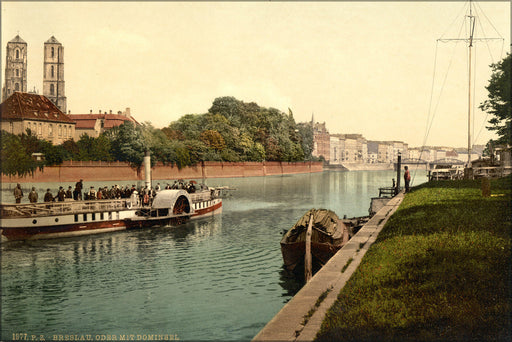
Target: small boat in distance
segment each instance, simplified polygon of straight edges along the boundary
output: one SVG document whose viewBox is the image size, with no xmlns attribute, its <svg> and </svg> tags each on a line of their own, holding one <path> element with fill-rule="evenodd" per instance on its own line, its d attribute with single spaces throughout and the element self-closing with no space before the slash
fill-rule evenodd
<svg viewBox="0 0 512 342">
<path fill-rule="evenodd" d="M 287 270 L 292 271 L 296 270 L 299 265 L 303 265 L 306 251 L 306 233 L 311 216 L 313 219 L 312 224 L 311 245 L 311 249 L 313 268 L 318 269 L 322 266 L 343 246 L 348 242 L 353 230 L 358 224 L 358 219 L 346 219 L 347 224 L 332 211 L 325 209 L 311 209 L 302 216 L 293 227 L 285 233 L 280 243 L 284 264 Z"/>
</svg>

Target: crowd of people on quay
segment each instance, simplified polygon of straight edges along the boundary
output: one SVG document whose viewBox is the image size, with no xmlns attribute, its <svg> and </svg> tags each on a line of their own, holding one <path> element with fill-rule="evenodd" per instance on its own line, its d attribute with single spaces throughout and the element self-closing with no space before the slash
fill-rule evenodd
<svg viewBox="0 0 512 342">
<path fill-rule="evenodd" d="M 186 182 L 182 180 L 175 180 L 172 185 L 168 183 L 163 187 L 158 183 L 153 187 L 144 186 L 136 187 L 135 184 L 123 186 L 116 185 L 100 187 L 96 190 L 94 186 L 90 186 L 89 191 L 84 191 L 83 179 L 75 183 L 74 189 L 70 185 L 66 191 L 62 185 L 54 196 L 50 188 L 47 189 L 43 199 L 44 202 L 60 202 L 74 200 L 74 201 L 89 200 L 101 200 L 124 199 L 131 198 L 139 203 L 146 206 L 151 205 L 153 199 L 160 190 L 165 189 L 183 189 L 190 193 L 193 193 L 200 189 L 207 189 L 207 186 L 203 184 L 198 184 L 194 181 Z M 16 203 L 21 203 L 21 199 L 24 197 L 21 185 L 18 183 L 14 190 L 14 195 Z M 37 203 L 39 197 L 35 187 L 33 187 L 28 196 L 29 203 Z"/>
</svg>

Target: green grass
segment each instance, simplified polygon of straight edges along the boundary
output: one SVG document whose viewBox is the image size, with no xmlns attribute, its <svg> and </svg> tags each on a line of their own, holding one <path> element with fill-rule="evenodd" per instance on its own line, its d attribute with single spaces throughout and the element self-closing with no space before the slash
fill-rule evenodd
<svg viewBox="0 0 512 342">
<path fill-rule="evenodd" d="M 318 341 L 412 340 L 433 341 L 491 341 L 512 339 L 511 313 L 511 268 L 510 264 L 511 248 L 511 177 L 491 181 L 492 196 L 485 198 L 481 196 L 480 181 L 447 181 L 433 182 L 414 188 L 412 192 L 406 195 L 400 207 L 388 222 L 354 274 L 340 293 L 337 300 L 328 312 L 317 337 Z"/>
</svg>

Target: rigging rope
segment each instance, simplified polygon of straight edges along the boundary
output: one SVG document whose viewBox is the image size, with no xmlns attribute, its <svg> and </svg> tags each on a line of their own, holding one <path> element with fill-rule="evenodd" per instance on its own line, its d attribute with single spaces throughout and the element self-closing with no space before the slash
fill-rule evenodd
<svg viewBox="0 0 512 342">
<path fill-rule="evenodd" d="M 443 42 L 443 38 L 439 38 L 436 42 L 436 47 L 435 51 L 434 64 L 432 79 L 431 91 L 428 109 L 427 121 L 425 133 L 422 144 L 419 157 L 418 159 L 422 159 L 423 154 L 428 138 L 431 129 L 440 103 L 441 98 L 452 64 L 458 43 L 457 41 L 454 47 L 446 70 L 438 97 L 433 112 L 432 110 L 432 106 L 436 73 L 437 67 L 437 62 L 438 50 L 439 42 Z M 411 185 L 413 184 L 417 173 L 417 167 L 412 174 Z M 464 27 L 464 23 L 463 21 L 459 29 L 458 37 L 460 38 L 462 30 Z"/>
</svg>

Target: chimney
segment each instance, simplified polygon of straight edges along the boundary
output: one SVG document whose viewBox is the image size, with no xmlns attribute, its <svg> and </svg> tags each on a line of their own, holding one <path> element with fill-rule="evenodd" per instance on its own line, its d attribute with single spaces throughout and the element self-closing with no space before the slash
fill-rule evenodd
<svg viewBox="0 0 512 342">
<path fill-rule="evenodd" d="M 71 114 L 71 112 L 72 111 L 68 110 L 68 114 Z"/>
<path fill-rule="evenodd" d="M 122 115 L 122 111 L 118 111 L 117 113 L 118 115 Z"/>
<path fill-rule="evenodd" d="M 90 113 L 91 115 L 93 111 L 93 110 L 91 108 Z"/>
<path fill-rule="evenodd" d="M 108 114 L 112 114 L 112 110 L 108 111 L 111 112 Z"/>
<path fill-rule="evenodd" d="M 101 109 L 99 110 L 99 114 L 102 114 Z"/>
<path fill-rule="evenodd" d="M 132 117 L 131 116 L 130 109 L 128 106 L 125 111 L 125 116 L 128 118 Z"/>
</svg>

